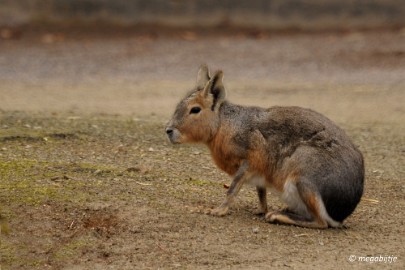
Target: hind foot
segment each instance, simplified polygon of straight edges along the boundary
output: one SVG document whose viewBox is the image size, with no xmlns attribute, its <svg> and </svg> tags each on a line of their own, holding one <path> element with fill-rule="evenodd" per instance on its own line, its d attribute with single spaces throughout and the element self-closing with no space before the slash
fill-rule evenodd
<svg viewBox="0 0 405 270">
<path fill-rule="evenodd" d="M 323 229 L 328 227 L 328 225 L 326 221 L 322 220 L 316 220 L 312 219 L 312 220 L 294 213 L 288 212 L 284 210 L 283 211 L 271 212 L 267 213 L 265 217 L 265 220 L 270 223 L 284 224 L 289 225 L 293 225 L 302 227 L 315 228 L 321 228 Z"/>
</svg>

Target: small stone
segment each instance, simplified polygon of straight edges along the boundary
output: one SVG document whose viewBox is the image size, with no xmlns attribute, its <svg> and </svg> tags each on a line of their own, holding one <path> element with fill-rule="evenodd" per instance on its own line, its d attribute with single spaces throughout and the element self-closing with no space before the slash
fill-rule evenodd
<svg viewBox="0 0 405 270">
<path fill-rule="evenodd" d="M 252 231 L 254 234 L 258 234 L 259 233 L 259 229 L 260 228 L 256 227 L 252 229 Z"/>
</svg>

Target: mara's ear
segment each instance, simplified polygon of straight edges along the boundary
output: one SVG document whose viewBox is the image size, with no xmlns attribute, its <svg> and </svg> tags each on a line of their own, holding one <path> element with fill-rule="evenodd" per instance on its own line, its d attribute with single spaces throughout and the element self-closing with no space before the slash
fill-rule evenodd
<svg viewBox="0 0 405 270">
<path fill-rule="evenodd" d="M 223 72 L 221 71 L 217 71 L 210 80 L 203 92 L 203 96 L 208 99 L 211 95 L 213 99 L 213 101 L 211 109 L 213 111 L 224 101 L 226 96 L 226 92 L 223 83 Z"/>
<path fill-rule="evenodd" d="M 210 79 L 208 66 L 205 64 L 204 64 L 200 66 L 197 77 L 197 88 L 200 90 L 204 89 L 204 88 Z"/>
</svg>

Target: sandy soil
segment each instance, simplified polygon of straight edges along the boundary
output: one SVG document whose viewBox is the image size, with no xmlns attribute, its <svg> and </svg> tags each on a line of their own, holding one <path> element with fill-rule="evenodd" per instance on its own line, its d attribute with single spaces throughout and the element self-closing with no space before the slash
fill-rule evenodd
<svg viewBox="0 0 405 270">
<path fill-rule="evenodd" d="M 196 31 L 103 33 L 66 31 L 37 31 L 25 30 L 20 39 L 0 40 L 0 179 L 1 269 L 282 269 L 335 268 L 372 269 L 405 269 L 404 227 L 405 203 L 405 35 L 403 31 L 296 34 L 247 33 L 241 32 L 208 34 Z M 312 108 L 326 115 L 343 127 L 363 152 L 366 163 L 366 182 L 364 198 L 352 216 L 347 219 L 345 229 L 317 230 L 269 224 L 254 214 L 257 204 L 256 194 L 250 186 L 242 190 L 229 216 L 218 218 L 193 212 L 196 207 L 213 208 L 222 201 L 229 178 L 215 168 L 206 149 L 197 145 L 172 146 L 166 141 L 163 126 L 170 117 L 176 103 L 194 83 L 197 69 L 201 63 L 208 63 L 214 69 L 224 69 L 229 101 L 247 105 L 295 105 Z M 269 209 L 277 209 L 283 206 L 276 197 L 269 195 Z M 362 262 L 381 256 L 386 262 Z"/>
</svg>

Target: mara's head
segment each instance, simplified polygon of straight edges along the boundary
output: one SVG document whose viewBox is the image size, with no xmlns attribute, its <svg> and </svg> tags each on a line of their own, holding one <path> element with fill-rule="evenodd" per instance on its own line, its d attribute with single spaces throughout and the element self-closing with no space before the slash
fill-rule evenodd
<svg viewBox="0 0 405 270">
<path fill-rule="evenodd" d="M 166 126 L 166 132 L 171 142 L 176 144 L 179 143 L 196 142 L 207 143 L 212 139 L 218 129 L 219 121 L 219 109 L 225 98 L 225 91 L 222 80 L 223 80 L 223 71 L 217 71 L 211 78 L 207 65 L 202 65 L 198 71 L 196 87 L 186 95 L 178 104 L 172 118 Z"/>
</svg>

